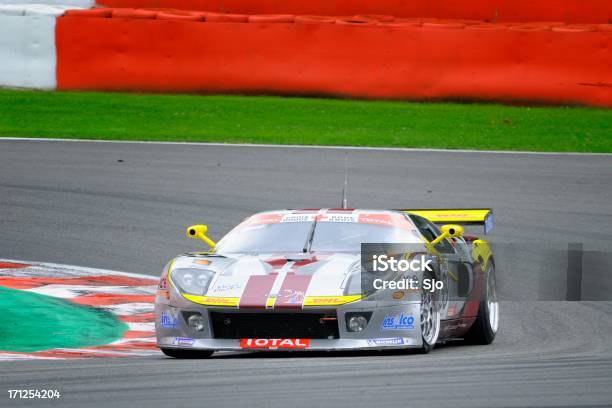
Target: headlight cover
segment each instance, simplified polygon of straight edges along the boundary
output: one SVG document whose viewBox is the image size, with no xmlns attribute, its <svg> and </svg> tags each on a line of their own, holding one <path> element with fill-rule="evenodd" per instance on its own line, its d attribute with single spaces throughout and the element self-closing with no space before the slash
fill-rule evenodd
<svg viewBox="0 0 612 408">
<path fill-rule="evenodd" d="M 171 271 L 170 275 L 173 283 L 179 290 L 182 293 L 197 295 L 204 295 L 207 291 L 210 284 L 215 274 L 213 271 L 201 269 L 178 268 Z"/>
</svg>

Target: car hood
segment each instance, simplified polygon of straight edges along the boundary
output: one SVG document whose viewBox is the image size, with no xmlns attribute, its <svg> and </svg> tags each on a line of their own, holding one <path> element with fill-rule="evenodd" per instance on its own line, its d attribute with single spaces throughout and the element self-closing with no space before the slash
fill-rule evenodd
<svg viewBox="0 0 612 408">
<path fill-rule="evenodd" d="M 235 254 L 224 256 L 190 254 L 176 258 L 172 264 L 172 270 L 180 268 L 205 269 L 216 272 L 205 294 L 200 296 L 182 295 L 188 299 L 200 304 L 237 306 L 242 308 L 255 307 L 278 308 L 290 308 L 321 305 L 336 305 L 358 300 L 360 296 L 360 253 L 323 253 L 299 254 Z"/>
</svg>

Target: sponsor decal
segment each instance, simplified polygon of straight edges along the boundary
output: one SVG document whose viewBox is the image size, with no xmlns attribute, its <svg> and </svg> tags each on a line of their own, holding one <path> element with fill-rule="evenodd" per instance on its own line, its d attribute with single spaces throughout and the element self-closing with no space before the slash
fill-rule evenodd
<svg viewBox="0 0 612 408">
<path fill-rule="evenodd" d="M 309 339 L 264 339 L 258 338 L 256 339 L 240 339 L 240 347 L 243 349 L 305 349 L 309 347 L 310 341 Z"/>
<path fill-rule="evenodd" d="M 235 297 L 223 297 L 203 296 L 184 294 L 183 295 L 184 298 L 198 304 L 206 305 L 219 306 L 223 306 L 234 307 L 238 305 L 239 298 Z"/>
<path fill-rule="evenodd" d="M 220 284 L 216 286 L 211 290 L 210 289 L 209 294 L 214 295 L 218 295 L 229 292 L 234 292 L 234 291 L 242 289 L 243 285 L 239 283 L 233 283 L 229 284 Z"/>
<path fill-rule="evenodd" d="M 176 337 L 173 340 L 172 345 L 179 346 L 193 346 L 193 345 L 195 342 L 196 341 L 192 338 Z"/>
<path fill-rule="evenodd" d="M 368 339 L 367 341 L 369 346 L 385 346 L 404 345 L 405 343 L 403 338 L 379 338 L 375 339 Z"/>
<path fill-rule="evenodd" d="M 255 215 L 246 220 L 246 225 L 256 225 L 267 224 L 280 223 L 283 218 L 282 214 L 271 213 L 273 214 L 261 214 Z"/>
<path fill-rule="evenodd" d="M 407 220 L 402 216 L 395 214 L 381 214 L 365 213 L 361 213 L 358 218 L 358 222 L 364 224 L 370 224 L 383 226 L 394 227 L 406 230 L 414 231 L 414 226 Z"/>
<path fill-rule="evenodd" d="M 281 287 L 276 297 L 276 302 L 274 305 L 275 308 L 298 308 L 302 306 L 305 296 L 305 294 L 311 281 L 312 277 L 308 275 L 304 276 L 298 275 L 287 275 L 284 279 Z"/>
<path fill-rule="evenodd" d="M 393 220 L 389 214 L 369 214 L 363 213 L 359 215 L 358 222 L 360 223 L 373 224 L 387 226 L 393 226 L 394 224 Z"/>
<path fill-rule="evenodd" d="M 332 305 L 339 305 L 356 301 L 361 299 L 361 295 L 346 295 L 344 296 L 309 296 L 304 299 L 304 306 Z"/>
<path fill-rule="evenodd" d="M 317 217 L 317 221 L 320 222 L 346 222 L 350 223 L 355 222 L 355 217 L 351 214 L 332 214 L 328 213 L 326 214 L 322 214 Z"/>
<path fill-rule="evenodd" d="M 414 329 L 414 317 L 411 315 L 406 315 L 402 313 L 398 315 L 397 314 L 393 315 L 390 314 L 385 316 L 381 325 L 380 331 L 395 330 L 407 330 Z"/>
<path fill-rule="evenodd" d="M 162 312 L 160 318 L 160 326 L 163 328 L 176 328 L 178 324 L 178 318 L 172 315 L 168 312 Z"/>
<path fill-rule="evenodd" d="M 290 215 L 284 215 L 281 222 L 286 223 L 306 222 L 310 222 L 314 220 L 316 216 L 312 215 L 296 215 L 294 214 Z"/>
<path fill-rule="evenodd" d="M 283 302 L 288 305 L 301 305 L 304 299 L 305 292 L 303 291 L 292 289 L 282 289 L 278 295 L 278 299 L 282 299 Z"/>
</svg>

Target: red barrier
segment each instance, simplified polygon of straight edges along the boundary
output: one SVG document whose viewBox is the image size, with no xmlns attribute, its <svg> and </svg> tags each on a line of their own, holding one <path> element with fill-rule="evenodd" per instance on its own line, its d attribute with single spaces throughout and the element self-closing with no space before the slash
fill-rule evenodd
<svg viewBox="0 0 612 408">
<path fill-rule="evenodd" d="M 608 0 L 433 0 L 280 0 L 98 0 L 102 4 L 112 7 L 164 7 L 246 14 L 280 14 L 346 16 L 365 14 L 386 14 L 398 17 L 432 17 L 446 19 L 461 19 L 484 20 L 491 22 L 517 22 L 558 20 L 570 23 L 608 23 L 612 21 L 612 1 Z"/>
<path fill-rule="evenodd" d="M 166 12 L 159 12 L 156 17 L 159 20 L 185 21 L 204 21 L 204 17 L 202 14 L 190 13 Z"/>
<path fill-rule="evenodd" d="M 114 9 L 112 12 L 112 18 L 140 19 L 156 19 L 157 12 L 151 10 L 137 9 L 132 9 L 126 8 L 124 9 Z"/>
<path fill-rule="evenodd" d="M 310 24 L 334 24 L 336 19 L 335 17 L 325 16 L 296 16 L 295 21 L 295 23 Z"/>
<path fill-rule="evenodd" d="M 104 8 L 99 8 L 97 9 L 82 9 L 66 10 L 65 15 L 75 17 L 91 17 L 106 18 L 110 18 L 112 14 L 112 9 Z"/>
<path fill-rule="evenodd" d="M 293 23 L 295 19 L 295 15 L 252 15 L 248 17 L 248 23 Z"/>
<path fill-rule="evenodd" d="M 209 12 L 205 14 L 205 21 L 210 22 L 221 22 L 244 23 L 248 22 L 248 15 L 241 14 L 237 14 L 215 13 Z"/>
<path fill-rule="evenodd" d="M 612 106 L 612 31 L 562 32 L 544 28 L 482 30 L 477 26 L 454 28 L 444 24 L 426 27 L 396 27 L 361 24 L 223 24 L 131 19 L 101 19 L 59 17 L 56 28 L 58 89 L 141 91 L 220 92 L 331 95 L 372 98 L 485 100 L 498 101 L 526 100 L 553 103 L 577 103 Z"/>
</svg>

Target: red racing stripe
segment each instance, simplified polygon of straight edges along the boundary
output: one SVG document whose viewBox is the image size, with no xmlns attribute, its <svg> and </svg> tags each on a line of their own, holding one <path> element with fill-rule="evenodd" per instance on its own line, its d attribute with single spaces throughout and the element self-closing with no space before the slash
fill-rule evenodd
<svg viewBox="0 0 612 408">
<path fill-rule="evenodd" d="M 268 296 L 277 277 L 277 275 L 253 275 L 255 276 L 250 276 L 239 302 L 239 308 L 265 308 Z"/>
</svg>

